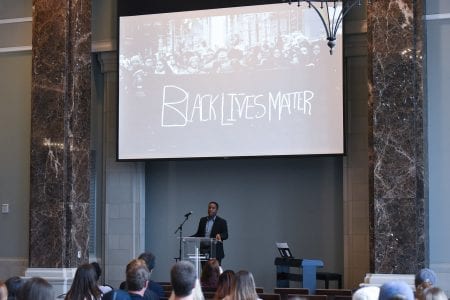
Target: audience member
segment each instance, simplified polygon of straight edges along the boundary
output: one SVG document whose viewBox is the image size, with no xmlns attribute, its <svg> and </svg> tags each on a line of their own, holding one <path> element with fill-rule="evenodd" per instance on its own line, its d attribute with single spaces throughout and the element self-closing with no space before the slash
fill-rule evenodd
<svg viewBox="0 0 450 300">
<path fill-rule="evenodd" d="M 412 288 L 406 283 L 402 281 L 392 281 L 386 283 L 381 286 L 379 296 L 379 300 L 414 300 L 414 296 Z"/>
<path fill-rule="evenodd" d="M 66 295 L 65 300 L 88 300 L 101 299 L 102 293 L 97 285 L 96 278 L 96 273 L 94 267 L 90 264 L 84 264 L 78 267 L 70 289 Z"/>
<path fill-rule="evenodd" d="M 256 292 L 254 279 L 252 273 L 248 271 L 243 270 L 235 273 L 235 278 L 233 282 L 232 289 L 230 295 L 231 297 L 226 296 L 226 299 L 231 298 L 231 300 L 255 300 L 259 299 Z"/>
<path fill-rule="evenodd" d="M 126 275 L 131 270 L 138 267 L 145 267 L 145 268 L 148 272 L 148 276 L 147 281 L 149 280 L 150 276 L 150 272 L 149 272 L 145 262 L 143 259 L 134 259 L 128 263 L 126 267 Z M 151 300 L 159 300 L 159 296 L 154 292 L 148 288 L 148 282 L 147 282 L 145 291 L 144 292 L 144 299 Z M 126 290 L 130 291 L 128 286 L 128 282 L 126 281 L 124 285 Z M 121 287 L 122 289 L 122 285 L 121 283 Z"/>
<path fill-rule="evenodd" d="M 38 277 L 33 277 L 25 282 L 19 292 L 17 296 L 17 300 L 54 300 L 55 296 L 54 291 L 52 285 L 48 283 L 45 279 Z"/>
<path fill-rule="evenodd" d="M 6 284 L 1 281 L 0 282 L 0 300 L 7 300 L 8 298 L 8 291 L 6 285 Z"/>
<path fill-rule="evenodd" d="M 376 286 L 366 286 L 360 288 L 354 292 L 352 296 L 352 300 L 378 300 L 380 291 L 380 288 Z"/>
<path fill-rule="evenodd" d="M 102 293 L 103 294 L 105 294 L 111 291 L 112 291 L 112 287 L 105 285 L 101 285 L 99 282 L 102 272 L 102 270 L 100 266 L 97 262 L 92 262 L 91 264 L 93 267 L 95 271 L 96 276 L 95 277 L 96 282 L 98 287 Z"/>
<path fill-rule="evenodd" d="M 234 279 L 235 275 L 234 271 L 230 270 L 226 270 L 220 275 L 218 279 L 218 283 L 216 292 L 214 296 L 214 300 L 221 300 L 230 295 L 231 291 L 231 289 Z"/>
<path fill-rule="evenodd" d="M 216 288 L 217 288 L 218 280 L 219 277 L 221 272 L 220 267 L 218 260 L 213 258 L 214 259 L 209 259 L 204 265 L 202 272 L 200 281 L 201 283 L 201 287 Z"/>
<path fill-rule="evenodd" d="M 442 289 L 441 289 L 437 287 L 430 287 L 426 289 L 425 289 L 421 296 L 420 300 L 448 300 L 447 296 Z"/>
<path fill-rule="evenodd" d="M 128 264 L 126 274 L 126 279 L 128 290 L 129 295 L 131 299 L 151 299 L 144 296 L 147 290 L 148 283 L 150 276 L 150 274 L 145 264 L 142 260 L 137 259 Z"/>
<path fill-rule="evenodd" d="M 8 279 L 7 279 L 5 283 L 8 291 L 8 300 L 15 300 L 17 296 L 19 291 L 23 285 L 25 281 L 21 278 L 17 276 L 15 276 Z"/>
<path fill-rule="evenodd" d="M 436 284 L 437 278 L 437 277 L 434 271 L 428 268 L 422 268 L 415 276 L 416 297 L 417 298 L 421 298 L 423 291 L 428 288 L 431 287 Z"/>
<path fill-rule="evenodd" d="M 20 289 L 23 285 L 25 281 L 21 278 L 18 276 L 14 276 L 9 278 L 5 281 L 6 287 L 8 290 L 8 300 L 15 300 Z"/>
<path fill-rule="evenodd" d="M 174 296 L 173 299 L 178 300 L 178 299 L 189 300 L 193 300 L 193 291 L 195 287 L 197 278 L 195 269 L 193 265 L 189 262 L 185 261 L 180 261 L 175 264 L 172 268 L 170 273 L 172 288 L 173 286 L 173 292 Z"/>
<path fill-rule="evenodd" d="M 131 300 L 129 293 L 123 290 L 119 289 L 120 290 L 113 290 L 105 294 L 102 298 L 102 300 Z"/>
<path fill-rule="evenodd" d="M 145 252 L 140 254 L 138 258 L 143 260 L 145 262 L 148 269 L 150 273 L 150 280 L 148 285 L 148 289 L 149 289 L 155 293 L 160 297 L 164 297 L 164 290 L 162 286 L 156 282 L 152 281 L 151 279 L 151 275 L 155 266 L 155 261 L 156 259 L 154 255 L 150 252 Z"/>
</svg>

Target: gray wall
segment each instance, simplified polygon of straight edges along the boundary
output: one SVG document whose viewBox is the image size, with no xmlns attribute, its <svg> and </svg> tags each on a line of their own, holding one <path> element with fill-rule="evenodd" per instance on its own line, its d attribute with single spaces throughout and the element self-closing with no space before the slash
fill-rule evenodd
<svg viewBox="0 0 450 300">
<path fill-rule="evenodd" d="M 450 241 L 448 233 L 450 226 L 450 219 L 448 215 L 450 208 L 449 194 L 450 190 L 449 180 L 450 176 L 450 140 L 449 136 L 450 128 L 450 104 L 449 100 L 450 90 L 449 80 L 450 66 L 449 54 L 450 50 L 450 44 L 447 40 L 450 36 L 450 2 L 447 0 L 427 1 L 427 69 L 428 133 L 429 187 L 429 210 L 430 266 L 439 273 L 439 285 L 443 286 L 449 296 L 450 286 Z"/>
<path fill-rule="evenodd" d="M 31 21 L 24 19 L 13 23 L 0 24 L 0 139 L 1 143 L 0 150 L 0 204 L 8 204 L 10 212 L 6 214 L 0 213 L 1 242 L 0 251 L 0 280 L 8 277 L 12 274 L 23 274 L 27 266 L 28 256 L 28 239 L 29 183 L 30 141 L 31 55 L 31 51 L 11 52 L 9 47 L 31 46 Z M 0 20 L 31 17 L 31 0 L 1 0 L 0 5 Z"/>
<path fill-rule="evenodd" d="M 184 219 L 183 215 L 190 210 L 195 211 L 182 230 L 185 236 L 194 234 L 197 228 L 199 218 L 207 214 L 207 203 L 212 200 L 219 202 L 220 206 L 218 214 L 228 220 L 229 238 L 224 244 L 226 257 L 223 261 L 223 268 L 236 270 L 246 269 L 254 272 L 256 284 L 270 291 L 276 284 L 274 259 L 277 255 L 275 241 L 286 241 L 291 246 L 294 256 L 301 258 L 320 259 L 324 261 L 326 271 L 343 272 L 342 184 L 342 157 L 307 157 L 303 158 L 269 158 L 225 160 L 204 160 L 165 162 L 147 162 L 146 241 L 146 249 L 152 251 L 157 257 L 157 266 L 153 275 L 153 279 L 167 281 L 170 267 L 178 253 L 177 237 L 174 233 L 177 227 Z"/>
<path fill-rule="evenodd" d="M 0 148 L 0 203 L 9 204 L 10 214 L 0 214 L 0 228 L 2 228 L 2 244 L 0 248 L 0 256 L 19 257 L 28 257 L 28 212 L 29 186 L 29 170 L 30 154 L 29 150 L 30 124 L 31 62 L 31 55 L 28 53 L 0 54 L 0 70 L 11 70 L 7 72 L 0 72 L 0 129 L 0 140 L 2 144 Z"/>
<path fill-rule="evenodd" d="M 115 42 L 116 36 L 117 24 L 116 20 L 117 16 L 117 0 L 104 0 L 100 1 L 92 1 L 92 13 L 93 17 L 92 24 L 92 40 L 94 44 L 98 43 L 107 42 L 105 43 Z"/>
</svg>

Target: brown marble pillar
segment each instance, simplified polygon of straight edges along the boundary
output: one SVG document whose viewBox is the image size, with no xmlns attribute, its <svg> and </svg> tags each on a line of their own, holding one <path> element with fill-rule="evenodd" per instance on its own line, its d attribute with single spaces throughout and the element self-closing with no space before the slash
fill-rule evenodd
<svg viewBox="0 0 450 300">
<path fill-rule="evenodd" d="M 368 5 L 369 75 L 369 101 L 370 127 L 369 131 L 371 154 L 370 160 L 371 170 L 371 265 L 372 273 L 414 273 L 425 264 L 427 239 L 425 230 L 426 222 L 426 183 L 424 179 L 425 152 L 424 121 L 426 114 L 424 108 L 424 82 L 423 53 L 424 45 L 423 16 L 424 12 L 422 0 L 371 0 Z"/>
<path fill-rule="evenodd" d="M 34 268 L 62 268 L 75 267 L 88 260 L 89 189 L 90 110 L 91 60 L 91 0 L 33 0 L 32 79 L 31 180 L 29 255 L 29 267 Z"/>
</svg>

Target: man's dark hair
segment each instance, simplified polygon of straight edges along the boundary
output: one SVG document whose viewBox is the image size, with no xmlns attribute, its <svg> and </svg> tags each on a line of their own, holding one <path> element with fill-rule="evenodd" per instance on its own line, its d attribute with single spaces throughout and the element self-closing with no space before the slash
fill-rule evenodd
<svg viewBox="0 0 450 300">
<path fill-rule="evenodd" d="M 144 260 L 149 271 L 151 271 L 154 269 L 155 265 L 155 256 L 150 252 L 145 252 L 141 254 L 140 254 L 138 258 Z"/>
<path fill-rule="evenodd" d="M 180 261 L 173 266 L 171 270 L 171 282 L 173 289 L 173 291 L 177 297 L 185 297 L 191 294 L 195 286 L 196 276 L 195 269 L 191 262 L 185 261 Z"/>
<path fill-rule="evenodd" d="M 42 278 L 38 277 L 34 277 L 27 280 L 24 284 L 16 297 L 17 300 L 26 300 L 30 299 L 37 300 L 43 300 L 54 299 L 55 295 L 52 285 Z"/>
<path fill-rule="evenodd" d="M 214 201 L 210 201 L 209 204 L 215 204 L 217 211 L 219 208 L 219 204 L 218 203 Z"/>
<path fill-rule="evenodd" d="M 72 284 L 69 290 L 66 295 L 66 300 L 81 299 L 88 299 L 92 297 L 96 299 L 101 296 L 101 292 L 97 284 L 96 277 L 96 273 L 94 267 L 90 264 L 85 263 L 79 266 L 76 271 Z"/>
<path fill-rule="evenodd" d="M 149 281 L 150 275 L 148 270 L 146 266 L 144 265 L 137 265 L 137 266 L 130 268 L 126 273 L 126 279 L 127 287 L 129 291 L 138 291 L 142 290 L 145 286 L 146 282 Z"/>
<path fill-rule="evenodd" d="M 98 281 L 102 273 L 102 270 L 100 266 L 97 262 L 92 262 L 91 264 L 93 267 L 95 271 L 96 275 L 96 281 Z"/>
<path fill-rule="evenodd" d="M 8 292 L 8 297 L 15 297 L 17 296 L 19 291 L 25 282 L 25 280 L 17 276 L 15 276 L 6 280 L 5 284 L 7 288 Z"/>
</svg>

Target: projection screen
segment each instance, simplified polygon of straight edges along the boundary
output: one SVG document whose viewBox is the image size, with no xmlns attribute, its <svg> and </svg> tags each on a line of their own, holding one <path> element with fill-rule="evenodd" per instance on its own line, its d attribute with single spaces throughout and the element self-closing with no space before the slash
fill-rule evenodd
<svg viewBox="0 0 450 300">
<path fill-rule="evenodd" d="M 226 157 L 309 155 L 344 154 L 344 122 L 342 52 L 342 29 L 338 31 L 335 51 L 330 55 L 322 22 L 315 11 L 304 4 L 300 5 L 274 4 L 119 17 L 119 91 L 118 114 L 118 160 Z M 337 6 L 336 14 L 342 7 Z"/>
</svg>

